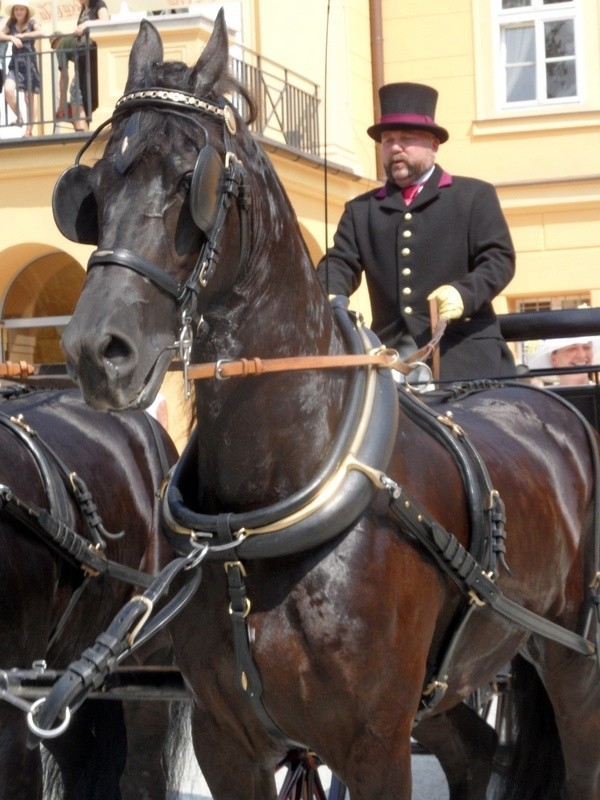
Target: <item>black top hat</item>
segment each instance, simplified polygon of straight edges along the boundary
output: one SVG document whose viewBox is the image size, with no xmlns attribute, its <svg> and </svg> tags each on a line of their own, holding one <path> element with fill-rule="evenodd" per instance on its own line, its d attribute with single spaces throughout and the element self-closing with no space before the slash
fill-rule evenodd
<svg viewBox="0 0 600 800">
<path fill-rule="evenodd" d="M 366 133 L 380 143 L 382 131 L 396 129 L 420 129 L 429 131 L 435 135 L 441 143 L 446 142 L 449 137 L 448 131 L 435 123 L 434 118 L 438 95 L 437 91 L 431 87 L 421 84 L 406 82 L 383 85 L 379 90 L 381 113 L 380 123 L 369 127 Z"/>
</svg>

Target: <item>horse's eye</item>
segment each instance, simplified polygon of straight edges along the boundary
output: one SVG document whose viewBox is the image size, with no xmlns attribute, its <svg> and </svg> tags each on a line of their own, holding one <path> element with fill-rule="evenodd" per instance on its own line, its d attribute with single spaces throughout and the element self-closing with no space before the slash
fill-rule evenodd
<svg viewBox="0 0 600 800">
<path fill-rule="evenodd" d="M 181 179 L 180 184 L 182 190 L 186 192 L 186 193 L 190 191 L 192 180 L 193 172 L 191 171 L 184 174 Z"/>
</svg>

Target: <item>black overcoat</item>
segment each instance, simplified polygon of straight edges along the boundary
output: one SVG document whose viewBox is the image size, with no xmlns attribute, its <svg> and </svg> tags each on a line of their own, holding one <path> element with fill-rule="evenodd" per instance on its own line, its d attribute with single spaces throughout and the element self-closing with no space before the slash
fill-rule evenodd
<svg viewBox="0 0 600 800">
<path fill-rule="evenodd" d="M 451 176 L 437 165 L 421 191 L 408 207 L 399 188 L 390 182 L 347 203 L 335 234 L 333 246 L 318 265 L 319 276 L 328 293 L 348 296 L 358 288 L 364 270 L 371 302 L 374 330 L 386 346 L 397 347 L 407 332 L 421 348 L 432 337 L 428 295 L 440 285 L 451 284 L 460 292 L 465 308 L 463 318 L 449 323 L 440 346 L 440 380 L 450 380 L 511 375 L 515 370 L 513 358 L 502 336 L 491 302 L 506 286 L 514 275 L 515 254 L 510 234 L 493 185 L 477 179 Z"/>
</svg>

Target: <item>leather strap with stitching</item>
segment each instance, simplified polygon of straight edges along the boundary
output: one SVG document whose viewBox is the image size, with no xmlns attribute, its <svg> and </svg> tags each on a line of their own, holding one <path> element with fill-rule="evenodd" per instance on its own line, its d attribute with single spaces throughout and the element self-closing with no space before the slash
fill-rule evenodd
<svg viewBox="0 0 600 800">
<path fill-rule="evenodd" d="M 0 378 L 5 379 L 24 379 L 32 375 L 35 370 L 34 366 L 25 361 L 14 362 L 8 361 L 0 362 Z"/>
<path fill-rule="evenodd" d="M 193 379 L 215 378 L 220 380 L 236 377 L 258 376 L 269 373 L 314 369 L 341 368 L 372 365 L 395 370 L 405 375 L 412 373 L 414 363 L 426 360 L 431 357 L 445 330 L 446 322 L 443 318 L 438 324 L 430 342 L 409 356 L 405 361 L 401 361 L 395 349 L 383 348 L 368 354 L 354 354 L 302 356 L 267 359 L 258 358 L 231 360 L 223 360 L 201 364 L 193 364 L 188 366 L 188 378 Z"/>
</svg>

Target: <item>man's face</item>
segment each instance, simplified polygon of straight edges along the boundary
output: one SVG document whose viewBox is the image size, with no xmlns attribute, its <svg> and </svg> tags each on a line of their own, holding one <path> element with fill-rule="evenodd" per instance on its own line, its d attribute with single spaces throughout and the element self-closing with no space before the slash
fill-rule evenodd
<svg viewBox="0 0 600 800">
<path fill-rule="evenodd" d="M 413 183 L 433 165 L 440 141 L 431 133 L 417 129 L 384 130 L 381 136 L 382 152 L 382 162 L 388 179 L 403 188 Z"/>
<path fill-rule="evenodd" d="M 572 367 L 588 366 L 592 364 L 593 358 L 593 347 L 592 342 L 572 344 L 555 350 L 551 355 L 550 359 L 553 367 L 565 369 Z M 589 379 L 587 373 L 580 373 L 578 374 L 564 374 L 559 377 L 560 384 L 565 385 L 577 385 L 586 384 Z"/>
</svg>

